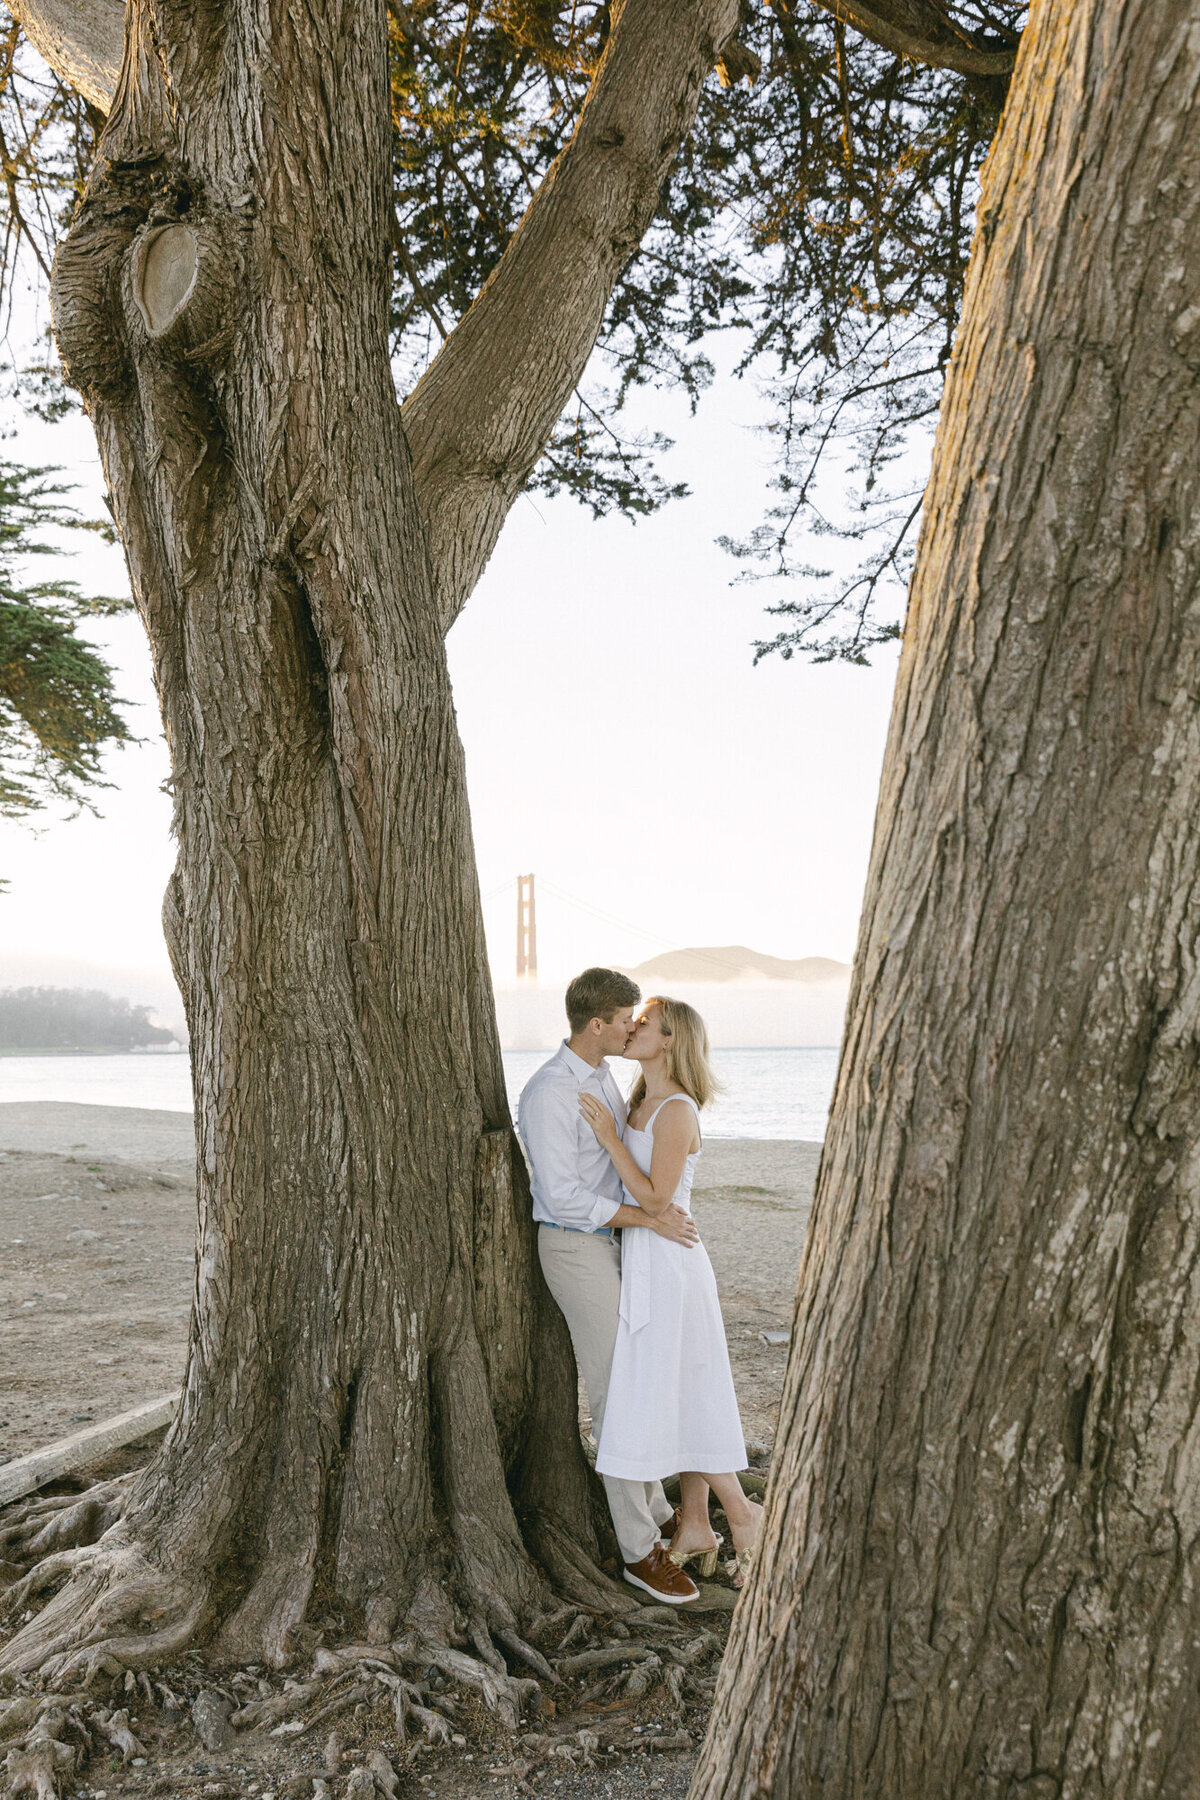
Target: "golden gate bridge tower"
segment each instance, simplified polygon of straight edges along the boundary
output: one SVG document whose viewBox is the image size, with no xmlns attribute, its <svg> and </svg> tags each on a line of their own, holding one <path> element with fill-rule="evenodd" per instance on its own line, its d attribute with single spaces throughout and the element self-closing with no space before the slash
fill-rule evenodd
<svg viewBox="0 0 1200 1800">
<path fill-rule="evenodd" d="M 537 980 L 536 914 L 534 874 L 517 876 L 517 920 L 516 975 L 518 980 Z"/>
</svg>

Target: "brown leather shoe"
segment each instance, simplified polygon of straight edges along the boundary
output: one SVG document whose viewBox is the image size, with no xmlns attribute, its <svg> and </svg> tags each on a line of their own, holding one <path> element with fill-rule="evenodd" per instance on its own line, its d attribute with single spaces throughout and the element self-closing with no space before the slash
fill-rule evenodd
<svg viewBox="0 0 1200 1800">
<path fill-rule="evenodd" d="M 664 1524 L 658 1525 L 659 1541 L 664 1547 L 668 1547 L 672 1540 L 678 1535 L 682 1520 L 681 1506 L 676 1506 L 673 1510 L 671 1518 Z"/>
<path fill-rule="evenodd" d="M 699 1597 L 699 1589 L 684 1570 L 675 1566 L 661 1545 L 656 1544 L 645 1558 L 624 1568 L 624 1579 L 666 1604 L 684 1604 Z"/>
</svg>

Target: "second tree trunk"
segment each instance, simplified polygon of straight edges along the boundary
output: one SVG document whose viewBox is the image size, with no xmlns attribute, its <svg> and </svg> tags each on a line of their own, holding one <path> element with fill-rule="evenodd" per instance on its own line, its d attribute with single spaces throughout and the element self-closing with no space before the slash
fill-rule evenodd
<svg viewBox="0 0 1200 1800">
<path fill-rule="evenodd" d="M 974 264 L 941 423 L 897 691 L 842 1063 L 803 1265 L 763 1551 L 732 1637 L 695 1793 L 697 1800 L 955 1800 L 1194 1794 L 1200 1760 L 1195 1615 L 1200 1509 L 1200 438 L 1200 13 L 1147 0 L 1035 4 L 999 140 L 986 172 Z"/>
</svg>

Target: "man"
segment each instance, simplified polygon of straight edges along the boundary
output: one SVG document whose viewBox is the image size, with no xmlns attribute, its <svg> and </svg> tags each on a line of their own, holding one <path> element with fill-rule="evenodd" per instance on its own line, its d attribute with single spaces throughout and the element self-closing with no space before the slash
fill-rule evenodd
<svg viewBox="0 0 1200 1800">
<path fill-rule="evenodd" d="M 588 1397 L 595 1437 L 599 1440 L 618 1325 L 620 1298 L 619 1229 L 651 1229 L 682 1245 L 699 1241 L 689 1213 L 672 1205 L 656 1218 L 624 1202 L 621 1179 L 579 1109 L 579 1093 L 591 1092 L 610 1109 L 623 1132 L 627 1111 L 605 1058 L 622 1054 L 633 1031 L 640 990 L 629 978 L 612 969 L 590 968 L 571 982 L 565 995 L 570 1037 L 527 1083 L 519 1099 L 518 1129 L 529 1160 L 540 1263 L 552 1295 L 565 1316 Z M 602 1480 L 625 1567 L 625 1579 L 666 1604 L 681 1604 L 698 1597 L 699 1590 L 686 1573 L 670 1562 L 659 1531 L 674 1520 L 660 1483 L 636 1482 L 604 1476 Z"/>
</svg>

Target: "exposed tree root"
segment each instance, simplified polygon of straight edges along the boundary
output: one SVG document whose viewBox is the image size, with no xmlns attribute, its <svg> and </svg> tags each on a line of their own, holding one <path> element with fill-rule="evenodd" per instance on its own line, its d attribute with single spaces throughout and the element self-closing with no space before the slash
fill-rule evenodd
<svg viewBox="0 0 1200 1800">
<path fill-rule="evenodd" d="M 0 1674 L 27 1686 L 39 1679 L 58 1691 L 0 1701 L 0 1737 L 8 1758 L 0 1800 L 61 1800 L 91 1760 L 119 1753 L 123 1764 L 157 1753 L 156 1713 L 199 1735 L 211 1755 L 233 1748 L 244 1733 L 272 1734 L 282 1745 L 326 1738 L 330 1794 L 395 1794 L 395 1773 L 362 1765 L 346 1773 L 338 1761 L 350 1712 L 387 1705 L 395 1721 L 397 1767 L 415 1765 L 423 1755 L 455 1753 L 472 1716 L 466 1698 L 479 1701 L 514 1742 L 513 1773 L 552 1759 L 589 1763 L 600 1745 L 595 1730 L 546 1730 L 544 1721 L 590 1705 L 606 1751 L 645 1749 L 629 1719 L 629 1709 L 652 1703 L 660 1717 L 682 1724 L 688 1705 L 711 1703 L 711 1685 L 696 1672 L 719 1640 L 695 1622 L 646 1609 L 604 1575 L 566 1532 L 542 1520 L 535 1529 L 552 1585 L 530 1563 L 520 1607 L 498 1579 L 493 1549 L 459 1548 L 457 1593 L 473 1595 L 470 1611 L 455 1605 L 455 1587 L 432 1565 L 411 1597 L 402 1624 L 392 1603 L 359 1614 L 366 1641 L 318 1646 L 306 1671 L 266 1680 L 259 1636 L 254 1668 L 217 1673 L 229 1646 L 213 1634 L 219 1608 L 208 1583 L 156 1568 L 133 1537 L 134 1521 L 120 1518 L 135 1477 L 123 1477 L 82 1494 L 26 1502 L 0 1519 L 0 1539 L 26 1566 L 1 1603 L 10 1618 L 51 1597 L 0 1651 Z M 210 1659 L 204 1676 L 189 1662 L 163 1682 L 160 1668 L 207 1639 Z M 200 1718 L 201 1702 L 220 1715 L 220 1742 L 209 1744 Z M 553 1693 L 559 1712 L 538 1700 Z"/>
<path fill-rule="evenodd" d="M 568 1598 L 591 1611 L 626 1616 L 640 1611 L 639 1602 L 633 1598 L 628 1587 L 610 1580 L 563 1529 L 549 1520 L 539 1519 L 532 1531 L 534 1552 L 555 1589 Z"/>
<path fill-rule="evenodd" d="M 8 1617 L 53 1586 L 72 1571 L 76 1564 L 78 1554 L 74 1551 L 65 1551 L 44 1558 L 8 1588 L 0 1605 L 0 1616 Z"/>
<path fill-rule="evenodd" d="M 496 1632 L 497 1638 L 513 1655 L 533 1669 L 540 1678 L 554 1684 L 561 1684 L 562 1678 L 539 1651 L 522 1639 L 516 1631 L 500 1627 Z"/>
<path fill-rule="evenodd" d="M 82 1675 L 86 1685 L 107 1663 L 126 1668 L 153 1667 L 194 1643 L 208 1606 L 207 1592 L 190 1590 L 182 1579 L 155 1571 L 137 1547 L 122 1539 L 120 1527 L 101 1545 L 63 1552 L 43 1560 L 5 1596 L 9 1612 L 66 1575 L 70 1579 L 35 1617 L 0 1652 L 0 1678 L 40 1672 L 47 1681 L 66 1683 Z M 151 1626 L 151 1630 L 133 1631 L 136 1625 Z"/>
<path fill-rule="evenodd" d="M 128 1713 L 124 1708 L 110 1713 L 98 1712 L 93 1715 L 93 1720 L 99 1727 L 106 1741 L 121 1754 L 122 1764 L 127 1764 L 134 1756 L 145 1755 L 145 1748 L 132 1732 Z"/>
<path fill-rule="evenodd" d="M 6 1769 L 9 1780 L 8 1795 L 11 1800 L 26 1794 L 34 1796 L 34 1800 L 56 1800 L 60 1792 L 60 1779 L 74 1772 L 77 1755 L 73 1747 L 51 1739 L 43 1739 L 24 1748 L 10 1750 L 6 1760 Z"/>
<path fill-rule="evenodd" d="M 16 1800 L 17 1796 L 31 1795 L 37 1800 L 56 1800 L 63 1781 L 72 1776 L 91 1748 L 92 1736 L 76 1708 L 65 1704 L 61 1696 L 44 1696 L 37 1701 L 27 1696 L 28 1709 L 36 1711 L 34 1723 L 25 1736 L 8 1750 L 6 1760 L 7 1787 L 5 1800 Z M 14 1719 L 11 1713 L 5 1715 L 3 1725 L 6 1736 Z"/>
<path fill-rule="evenodd" d="M 489 1711 L 493 1711 L 510 1731 L 516 1731 L 525 1700 L 539 1688 L 535 1680 L 510 1677 L 450 1646 L 419 1639 L 407 1640 L 395 1648 L 404 1661 L 419 1667 L 432 1666 L 478 1693 Z"/>
<path fill-rule="evenodd" d="M 60 1496 L 37 1496 L 8 1508 L 0 1529 L 0 1555 L 20 1562 L 70 1548 L 92 1544 L 121 1518 L 134 1478 L 131 1473 L 97 1484 L 80 1494 Z"/>
<path fill-rule="evenodd" d="M 229 1723 L 238 1730 L 268 1728 L 287 1718 L 294 1716 L 315 1698 L 325 1684 L 321 1675 L 308 1682 L 289 1684 L 281 1693 L 265 1697 L 241 1707 L 230 1715 Z"/>
<path fill-rule="evenodd" d="M 183 1724 L 190 1701 L 193 1728 L 211 1754 L 233 1748 L 244 1734 L 270 1733 L 284 1744 L 322 1738 L 355 1708 L 387 1705 L 395 1720 L 395 1765 L 413 1767 L 425 1753 L 452 1753 L 468 1726 L 461 1695 L 475 1696 L 513 1737 L 515 1759 L 499 1766 L 525 1791 L 525 1778 L 539 1763 L 589 1765 L 600 1753 L 681 1749 L 693 1742 L 686 1732 L 647 1734 L 634 1729 L 627 1708 L 656 1700 L 656 1716 L 681 1726 L 688 1704 L 709 1705 L 712 1682 L 696 1677 L 700 1664 L 719 1649 L 719 1638 L 693 1621 L 639 1610 L 627 1622 L 562 1605 L 527 1621 L 528 1638 L 507 1624 L 464 1617 L 426 1595 L 413 1609 L 423 1626 L 386 1645 L 356 1642 L 316 1648 L 309 1672 L 277 1686 L 257 1669 L 238 1669 L 217 1678 L 188 1662 L 167 1682 L 121 1664 L 114 1647 L 134 1641 L 117 1637 L 98 1590 L 89 1602 L 98 1640 L 61 1659 L 62 1674 L 108 1675 L 106 1702 L 94 1690 L 36 1695 L 26 1692 L 0 1706 L 0 1736 L 10 1747 L 4 1800 L 58 1800 L 89 1761 L 117 1751 L 126 1765 L 159 1739 L 152 1722 L 159 1709 Z M 396 1795 L 396 1770 L 383 1752 L 346 1773 L 341 1766 L 343 1736 L 335 1728 L 325 1749 L 331 1795 Z M 521 1716 L 542 1685 L 554 1688 L 565 1728 L 529 1730 Z M 120 1575 L 107 1569 L 125 1608 L 135 1590 L 148 1591 L 145 1571 L 135 1580 L 129 1547 L 123 1545 Z M 100 1580 L 97 1551 L 71 1554 L 72 1583 Z M 221 1743 L 211 1745 L 200 1726 L 202 1704 L 221 1717 Z M 580 1730 L 566 1723 L 567 1710 L 592 1703 L 604 1710 Z M 148 1733 L 130 1718 L 130 1705 L 151 1728 Z M 508 1661 L 532 1675 L 509 1673 Z M 600 1676 L 581 1693 L 578 1682 Z"/>
</svg>

